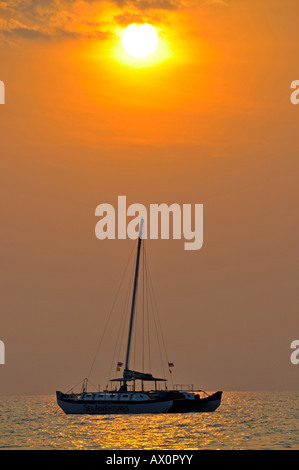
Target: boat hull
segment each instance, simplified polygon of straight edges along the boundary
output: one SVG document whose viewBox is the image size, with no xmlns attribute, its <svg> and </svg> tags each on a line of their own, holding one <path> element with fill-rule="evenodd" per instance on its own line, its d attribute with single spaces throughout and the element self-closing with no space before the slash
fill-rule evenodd
<svg viewBox="0 0 299 470">
<path fill-rule="evenodd" d="M 164 413 L 168 411 L 173 404 L 173 399 L 163 399 L 139 401 L 138 402 L 126 401 L 90 400 L 85 400 L 73 399 L 69 397 L 61 392 L 56 392 L 57 396 L 57 402 L 61 409 L 67 414 L 84 414 L 95 415 L 118 414 L 136 414 L 159 413 Z"/>
<path fill-rule="evenodd" d="M 222 391 L 219 391 L 209 396 L 204 398 L 194 399 L 193 400 L 181 398 L 174 398 L 172 407 L 166 413 L 177 413 L 200 412 L 213 412 L 219 407 L 221 403 Z"/>
</svg>

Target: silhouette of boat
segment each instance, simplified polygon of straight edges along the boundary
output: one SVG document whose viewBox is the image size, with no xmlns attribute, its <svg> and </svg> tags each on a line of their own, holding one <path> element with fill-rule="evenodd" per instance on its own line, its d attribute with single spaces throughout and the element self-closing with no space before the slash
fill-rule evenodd
<svg viewBox="0 0 299 470">
<path fill-rule="evenodd" d="M 110 379 L 110 383 L 118 383 L 114 390 L 105 390 L 97 392 L 88 392 L 87 387 L 88 381 L 85 379 L 80 393 L 64 393 L 60 391 L 56 391 L 57 401 L 60 408 L 67 414 L 135 414 L 158 413 L 178 413 L 201 412 L 213 412 L 220 406 L 222 394 L 222 390 L 210 395 L 202 390 L 194 391 L 193 389 L 180 387 L 169 390 L 166 385 L 167 379 L 155 377 L 150 373 L 139 372 L 130 369 L 129 366 L 135 310 L 136 296 L 138 284 L 141 244 L 142 245 L 143 218 L 140 223 L 137 251 L 129 328 L 126 353 L 126 360 L 122 378 Z M 151 383 L 155 387 L 146 392 L 144 383 Z M 164 382 L 165 388 L 161 390 L 157 385 Z M 136 386 L 137 381 L 141 383 L 141 388 L 138 390 Z M 169 367 L 173 367 L 173 363 L 168 363 Z"/>
</svg>

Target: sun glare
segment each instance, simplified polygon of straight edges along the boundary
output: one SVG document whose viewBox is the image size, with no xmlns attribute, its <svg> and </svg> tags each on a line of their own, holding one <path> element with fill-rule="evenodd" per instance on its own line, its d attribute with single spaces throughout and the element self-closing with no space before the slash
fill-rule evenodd
<svg viewBox="0 0 299 470">
<path fill-rule="evenodd" d="M 122 43 L 125 50 L 128 54 L 136 58 L 141 58 L 146 57 L 152 54 L 155 50 L 158 44 L 158 35 L 156 29 L 152 25 L 148 24 L 134 24 L 129 25 L 124 31 L 122 35 Z"/>
</svg>

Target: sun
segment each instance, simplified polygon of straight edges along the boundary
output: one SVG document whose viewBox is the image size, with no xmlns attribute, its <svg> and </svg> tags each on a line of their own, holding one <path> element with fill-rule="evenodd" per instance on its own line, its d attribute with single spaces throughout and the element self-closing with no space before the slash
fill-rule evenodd
<svg viewBox="0 0 299 470">
<path fill-rule="evenodd" d="M 158 43 L 158 35 L 156 29 L 151 25 L 147 23 L 145 24 L 137 24 L 133 23 L 128 26 L 124 31 L 122 35 L 122 43 L 125 50 L 128 54 L 136 58 L 141 58 L 146 57 L 150 55 L 154 52 L 157 47 Z"/>
</svg>

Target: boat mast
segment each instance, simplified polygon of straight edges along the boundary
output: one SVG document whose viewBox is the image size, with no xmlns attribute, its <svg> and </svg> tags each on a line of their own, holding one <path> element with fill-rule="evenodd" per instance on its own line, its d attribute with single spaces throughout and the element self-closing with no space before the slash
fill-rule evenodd
<svg viewBox="0 0 299 470">
<path fill-rule="evenodd" d="M 128 370 L 130 351 L 131 341 L 131 337 L 133 324 L 135 308 L 135 303 L 137 290 L 138 278 L 139 266 L 140 254 L 142 238 L 142 232 L 144 220 L 142 217 L 140 224 L 139 236 L 138 241 L 137 255 L 135 271 L 134 283 L 132 300 L 130 321 L 128 339 L 126 357 L 126 359 L 124 371 Z"/>
</svg>

